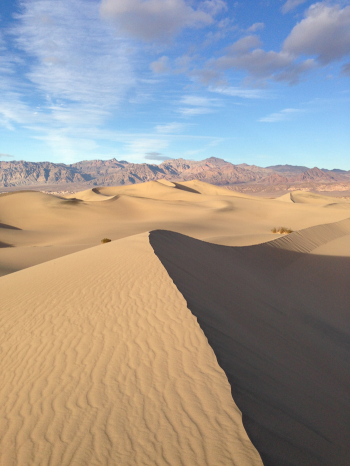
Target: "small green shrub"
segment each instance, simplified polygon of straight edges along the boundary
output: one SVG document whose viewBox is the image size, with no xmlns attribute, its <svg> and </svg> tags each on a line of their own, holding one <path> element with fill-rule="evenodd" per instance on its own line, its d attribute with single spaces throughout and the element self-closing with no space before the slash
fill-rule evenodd
<svg viewBox="0 0 350 466">
<path fill-rule="evenodd" d="M 101 240 L 101 242 L 102 244 L 106 243 L 111 242 L 111 239 L 105 238 Z"/>
<path fill-rule="evenodd" d="M 294 231 L 290 228 L 282 227 L 277 228 L 275 227 L 270 231 L 273 233 L 285 234 L 289 234 L 293 232 Z"/>
</svg>

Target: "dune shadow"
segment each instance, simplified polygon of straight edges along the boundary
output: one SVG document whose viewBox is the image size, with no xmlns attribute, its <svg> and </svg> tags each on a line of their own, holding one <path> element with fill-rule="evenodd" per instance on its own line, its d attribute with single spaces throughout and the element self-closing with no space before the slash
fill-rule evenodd
<svg viewBox="0 0 350 466">
<path fill-rule="evenodd" d="M 17 227 L 6 224 L 0 223 L 0 228 L 7 229 L 22 231 L 22 229 Z"/>
<path fill-rule="evenodd" d="M 201 194 L 200 192 L 196 190 L 189 187 L 183 185 L 179 183 L 173 182 L 176 188 L 177 189 L 182 190 L 193 193 L 200 194 Z"/>
<path fill-rule="evenodd" d="M 0 241 L 0 248 L 10 248 L 15 247 L 11 244 Z"/>
<path fill-rule="evenodd" d="M 265 466 L 349 466 L 350 459 L 350 257 L 319 256 L 302 252 L 282 249 L 266 244 L 243 247 L 229 247 L 207 243 L 174 232 L 158 230 L 150 233 L 150 244 L 175 284 L 186 300 L 188 307 L 197 319 L 230 383 L 233 399 L 242 412 L 244 426 L 252 442 L 259 452 Z"/>
</svg>

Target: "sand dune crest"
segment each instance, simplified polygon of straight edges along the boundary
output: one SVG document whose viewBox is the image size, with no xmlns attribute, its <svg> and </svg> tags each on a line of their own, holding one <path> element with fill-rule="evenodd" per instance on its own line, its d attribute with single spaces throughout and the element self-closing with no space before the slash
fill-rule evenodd
<svg viewBox="0 0 350 466">
<path fill-rule="evenodd" d="M 331 255 L 333 246 L 343 239 L 350 243 L 350 219 L 331 225 L 316 226 L 261 245 L 242 247 L 227 247 L 207 243 L 169 231 L 154 231 L 149 235 L 152 247 L 187 302 L 188 307 L 196 317 L 230 382 L 233 398 L 243 413 L 243 422 L 249 436 L 259 452 L 265 466 L 348 466 L 350 462 L 350 415 L 349 404 L 350 382 L 350 336 L 349 321 L 350 299 L 350 248 L 344 249 L 349 255 L 345 257 Z M 322 248 L 322 256 L 311 253 Z M 328 244 L 330 254 L 326 255 Z"/>
<path fill-rule="evenodd" d="M 5 466 L 35 466 L 40 465 L 63 466 L 110 465 L 117 466 L 158 465 L 263 466 L 260 457 L 248 438 L 242 424 L 241 414 L 232 399 L 228 382 L 195 318 L 152 250 L 147 233 L 103 245 L 0 278 L 1 375 L 0 396 L 0 465 Z"/>
</svg>

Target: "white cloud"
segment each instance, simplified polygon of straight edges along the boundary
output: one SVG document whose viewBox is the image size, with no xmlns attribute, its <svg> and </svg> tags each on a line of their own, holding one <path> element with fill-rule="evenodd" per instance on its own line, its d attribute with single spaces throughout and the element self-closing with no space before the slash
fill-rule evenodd
<svg viewBox="0 0 350 466">
<path fill-rule="evenodd" d="M 316 3 L 307 10 L 305 18 L 295 26 L 285 41 L 283 47 L 283 51 L 295 56 L 304 55 L 316 56 L 320 64 L 325 65 L 333 61 L 341 59 L 350 54 L 350 6 L 346 6 L 341 9 L 339 5 L 329 6 L 325 3 Z"/>
<path fill-rule="evenodd" d="M 85 137 L 80 137 L 76 134 L 70 134 L 69 131 L 57 129 L 52 129 L 44 132 L 46 133 L 41 136 L 35 136 L 35 139 L 43 141 L 47 143 L 54 157 L 65 163 L 72 163 L 76 161 L 78 156 L 80 160 L 86 159 L 87 153 L 96 151 L 98 149 L 98 145 L 93 138 Z"/>
<path fill-rule="evenodd" d="M 162 153 L 156 152 L 149 152 L 148 154 L 147 152 L 144 158 L 147 160 L 160 161 L 172 160 L 171 159 L 173 158 L 163 155 Z"/>
<path fill-rule="evenodd" d="M 188 95 L 181 97 L 180 103 L 184 105 L 188 105 L 201 107 L 205 107 L 210 106 L 217 102 L 217 99 L 212 99 L 200 96 Z"/>
<path fill-rule="evenodd" d="M 0 158 L 14 158 L 14 156 L 12 155 L 1 153 L 0 154 Z"/>
<path fill-rule="evenodd" d="M 219 99 L 216 99 L 199 96 L 191 95 L 187 95 L 183 96 L 179 102 L 180 106 L 177 111 L 177 112 L 182 114 L 184 116 L 194 116 L 207 114 L 215 112 L 215 107 L 219 107 L 222 105 Z"/>
<path fill-rule="evenodd" d="M 169 59 L 167 56 L 163 56 L 158 59 L 158 60 L 151 63 L 150 67 L 153 72 L 157 74 L 165 73 L 169 71 L 170 70 L 169 65 Z"/>
<path fill-rule="evenodd" d="M 209 107 L 195 107 L 189 108 L 184 107 L 178 109 L 178 113 L 180 113 L 184 116 L 195 116 L 213 113 L 213 109 Z"/>
<path fill-rule="evenodd" d="M 227 48 L 228 53 L 231 54 L 243 54 L 248 53 L 251 49 L 259 47 L 261 44 L 260 38 L 254 35 L 249 35 L 239 40 L 234 43 L 234 44 Z"/>
<path fill-rule="evenodd" d="M 258 121 L 263 122 L 270 122 L 268 123 L 275 122 L 279 122 L 283 121 L 290 120 L 292 115 L 298 113 L 302 112 L 304 111 L 300 109 L 290 108 L 286 108 L 279 112 L 271 114 L 258 120 Z"/>
<path fill-rule="evenodd" d="M 301 4 L 305 3 L 308 0 L 287 0 L 287 2 L 283 5 L 281 9 L 283 14 L 285 14 L 294 9 Z"/>
<path fill-rule="evenodd" d="M 200 7 L 196 9 L 187 4 L 185 0 L 102 0 L 100 10 L 102 16 L 106 19 L 114 22 L 120 34 L 126 34 L 131 37 L 148 41 L 168 40 L 173 37 L 182 29 L 188 27 L 201 27 L 213 23 L 213 17 L 227 6 L 222 0 L 207 0 L 203 2 Z"/>
<path fill-rule="evenodd" d="M 259 30 L 261 30 L 265 28 L 265 24 L 262 22 L 259 22 L 255 23 L 247 29 L 247 32 L 255 32 Z"/>
<path fill-rule="evenodd" d="M 134 135 L 133 139 L 126 142 L 125 146 L 127 151 L 130 158 L 143 159 L 146 154 L 153 153 L 157 152 L 162 153 L 161 151 L 169 146 L 169 140 L 165 139 L 161 139 L 151 136 L 145 137 Z"/>
<path fill-rule="evenodd" d="M 209 91 L 233 97 L 236 97 L 252 99 L 262 98 L 266 97 L 266 91 L 264 91 L 260 89 L 244 89 L 236 87 L 209 87 Z"/>
<path fill-rule="evenodd" d="M 280 82 L 284 81 L 291 85 L 296 84 L 311 71 L 316 68 L 344 58 L 350 54 L 350 5 L 342 8 L 338 5 L 331 6 L 325 2 L 313 4 L 306 12 L 306 17 L 295 26 L 284 42 L 281 51 L 265 51 L 261 46 L 260 38 L 255 35 L 249 35 L 240 39 L 225 49 L 225 54 L 215 59 L 209 60 L 202 69 L 192 70 L 189 74 L 205 84 L 215 83 L 215 88 L 226 88 L 227 84 L 218 84 L 224 81 L 224 73 L 230 70 L 241 70 L 247 73 L 245 83 L 254 82 L 260 85 L 265 85 L 267 80 L 272 80 Z M 348 67 L 344 64 L 342 72 L 344 76 L 348 76 Z M 248 29 L 251 31 L 258 29 L 257 23 Z M 292 1 L 287 5 L 292 8 Z"/>
<path fill-rule="evenodd" d="M 219 107 L 222 105 L 218 99 L 210 99 L 210 98 L 193 95 L 187 95 L 182 97 L 180 101 L 180 106 L 177 110 L 177 112 L 184 116 L 188 116 L 205 115 L 209 113 L 213 113 L 215 111 L 215 107 Z"/>
<path fill-rule="evenodd" d="M 38 118 L 50 125 L 93 125 L 102 123 L 109 114 L 110 110 L 118 105 L 125 94 L 135 82 L 130 59 L 132 52 L 127 42 L 116 38 L 113 29 L 99 18 L 98 5 L 94 2 L 86 2 L 82 0 L 72 0 L 68 2 L 64 0 L 33 0 L 29 2 L 21 2 L 22 12 L 18 17 L 17 25 L 13 29 L 17 44 L 29 57 L 28 64 L 30 69 L 26 76 L 33 85 L 33 90 L 37 95 L 46 96 L 38 112 Z"/>
<path fill-rule="evenodd" d="M 159 133 L 165 134 L 174 133 L 180 132 L 184 127 L 185 125 L 181 123 L 174 122 L 164 125 L 157 125 L 155 128 L 156 132 Z"/>
<path fill-rule="evenodd" d="M 221 57 L 216 60 L 215 65 L 217 68 L 224 71 L 233 68 L 242 69 L 247 71 L 251 76 L 259 78 L 268 78 L 275 73 L 282 70 L 291 65 L 293 61 L 293 57 L 286 52 L 279 52 L 271 51 L 267 52 L 261 49 L 256 49 L 251 52 L 237 55 L 231 55 L 229 54 Z"/>
</svg>

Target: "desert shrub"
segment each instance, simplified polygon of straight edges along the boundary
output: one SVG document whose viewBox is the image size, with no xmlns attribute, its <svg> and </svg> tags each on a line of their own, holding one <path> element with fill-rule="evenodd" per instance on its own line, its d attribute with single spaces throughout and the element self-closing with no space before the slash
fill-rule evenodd
<svg viewBox="0 0 350 466">
<path fill-rule="evenodd" d="M 275 227 L 270 231 L 273 233 L 285 234 L 289 234 L 293 232 L 294 231 L 290 228 L 282 227 L 277 228 Z"/>
<path fill-rule="evenodd" d="M 102 244 L 106 243 L 111 242 L 111 239 L 105 238 L 101 240 L 101 242 Z"/>
</svg>

